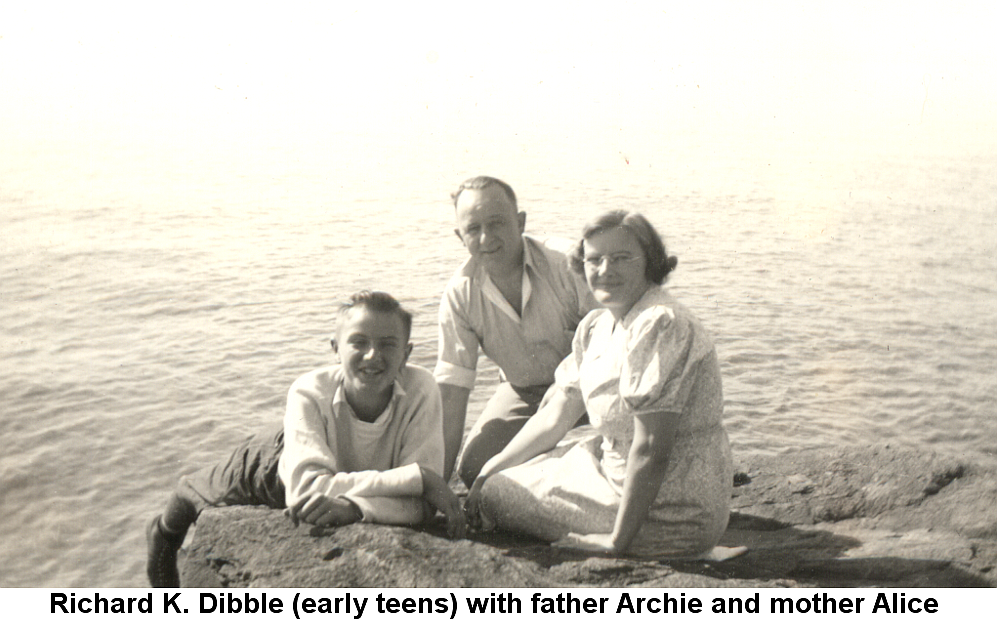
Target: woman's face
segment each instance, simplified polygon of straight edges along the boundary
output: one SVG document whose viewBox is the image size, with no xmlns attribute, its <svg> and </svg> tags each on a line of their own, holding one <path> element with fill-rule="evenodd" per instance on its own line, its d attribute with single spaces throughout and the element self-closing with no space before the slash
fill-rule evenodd
<svg viewBox="0 0 997 625">
<path fill-rule="evenodd" d="M 593 235 L 584 240 L 584 265 L 586 280 L 597 301 L 607 308 L 618 319 L 625 315 L 652 284 L 645 276 L 646 258 L 636 237 L 623 227 L 617 227 Z"/>
</svg>

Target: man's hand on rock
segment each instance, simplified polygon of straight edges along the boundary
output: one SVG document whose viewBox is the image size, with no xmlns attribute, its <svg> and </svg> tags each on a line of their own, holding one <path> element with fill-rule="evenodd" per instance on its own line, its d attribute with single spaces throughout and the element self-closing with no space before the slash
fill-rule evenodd
<svg viewBox="0 0 997 625">
<path fill-rule="evenodd" d="M 446 483 L 438 474 L 420 465 L 423 485 L 423 497 L 431 505 L 443 513 L 446 520 L 448 536 L 452 539 L 463 539 L 466 532 L 466 519 L 459 501 Z"/>
</svg>

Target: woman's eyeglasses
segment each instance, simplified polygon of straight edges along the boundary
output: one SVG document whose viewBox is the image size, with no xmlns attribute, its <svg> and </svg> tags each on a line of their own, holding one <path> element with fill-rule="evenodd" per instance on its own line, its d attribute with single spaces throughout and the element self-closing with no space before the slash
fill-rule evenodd
<svg viewBox="0 0 997 625">
<path fill-rule="evenodd" d="M 635 261 L 640 257 L 627 252 L 622 252 L 603 256 L 593 256 L 584 258 L 583 261 L 586 267 L 593 270 L 600 269 L 605 261 L 610 268 L 621 264 L 628 264 Z"/>
</svg>

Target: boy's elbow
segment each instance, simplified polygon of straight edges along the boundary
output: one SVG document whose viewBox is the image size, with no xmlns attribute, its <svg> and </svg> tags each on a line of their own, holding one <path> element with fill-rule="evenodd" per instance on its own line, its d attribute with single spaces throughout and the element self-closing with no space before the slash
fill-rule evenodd
<svg viewBox="0 0 997 625">
<path fill-rule="evenodd" d="M 303 495 L 300 488 L 295 488 L 285 485 L 285 493 L 284 497 L 285 501 L 285 508 L 292 509 L 297 509 L 303 504 L 306 498 Z"/>
</svg>

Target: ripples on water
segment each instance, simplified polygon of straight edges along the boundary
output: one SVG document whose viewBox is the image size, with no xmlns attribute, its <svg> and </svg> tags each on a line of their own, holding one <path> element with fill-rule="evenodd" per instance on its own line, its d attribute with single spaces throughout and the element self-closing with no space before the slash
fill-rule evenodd
<svg viewBox="0 0 997 625">
<path fill-rule="evenodd" d="M 453 233 L 446 190 L 457 181 L 417 172 L 393 184 L 366 179 L 336 185 L 319 166 L 299 172 L 291 163 L 273 179 L 192 166 L 165 177 L 109 155 L 107 160 L 54 181 L 27 165 L 6 178 L 22 182 L 0 190 L 3 229 L 0 269 L 3 438 L 0 583 L 5 586 L 143 586 L 144 522 L 162 505 L 178 475 L 217 459 L 249 432 L 281 418 L 284 395 L 294 377 L 329 360 L 328 342 L 336 304 L 352 291 L 369 286 L 394 292 L 416 313 L 414 361 L 431 369 L 435 361 L 435 314 L 440 291 L 463 254 Z M 819 165 L 788 164 L 766 175 L 731 168 L 735 178 L 716 181 L 709 173 L 681 170 L 671 178 L 601 170 L 577 184 L 523 170 L 513 178 L 533 232 L 574 236 L 587 217 L 621 205 L 647 213 L 681 261 L 670 285 L 714 333 L 724 372 L 727 424 L 736 454 L 780 451 L 816 445 L 895 441 L 992 463 L 997 454 L 997 432 L 991 408 L 997 389 L 992 369 L 997 342 L 994 288 L 997 190 L 985 174 L 996 164 L 968 160 L 877 161 L 876 169 L 842 168 L 826 180 Z M 480 408 L 497 373 L 492 366 L 482 372 L 471 413 Z"/>
</svg>

